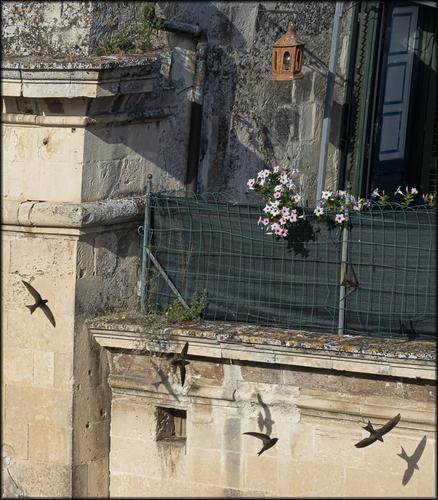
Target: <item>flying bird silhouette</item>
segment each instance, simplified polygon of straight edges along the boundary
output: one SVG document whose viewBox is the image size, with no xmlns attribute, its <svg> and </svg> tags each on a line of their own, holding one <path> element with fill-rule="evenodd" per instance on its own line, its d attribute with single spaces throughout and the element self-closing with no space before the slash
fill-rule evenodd
<svg viewBox="0 0 438 500">
<path fill-rule="evenodd" d="M 35 303 L 32 305 L 26 305 L 30 310 L 31 315 L 39 307 L 44 313 L 52 325 L 55 327 L 56 323 L 53 315 L 49 307 L 45 304 L 48 302 L 46 299 L 42 299 L 41 295 L 37 292 L 33 286 L 26 282 L 27 281 L 22 280 L 22 282 L 27 289 L 35 300 Z"/>
<path fill-rule="evenodd" d="M 186 370 L 185 366 L 189 364 L 189 361 L 186 360 L 189 345 L 187 341 L 180 354 L 176 353 L 173 358 L 171 362 L 171 364 L 175 367 L 179 367 L 180 371 L 181 379 L 181 386 L 184 386 L 185 378 L 186 374 Z"/>
<path fill-rule="evenodd" d="M 375 430 L 372 425 L 370 421 L 368 421 L 368 424 L 363 428 L 369 432 L 370 436 L 362 440 L 355 444 L 355 447 L 362 448 L 370 445 L 378 440 L 383 442 L 382 436 L 386 434 L 396 426 L 400 420 L 401 416 L 402 415 L 398 414 L 390 420 L 379 429 Z"/>
<path fill-rule="evenodd" d="M 402 484 L 405 485 L 409 482 L 415 470 L 419 470 L 417 463 L 421 457 L 426 445 L 427 439 L 426 435 L 424 435 L 413 454 L 410 456 L 407 455 L 402 446 L 401 449 L 401 454 L 396 454 L 407 462 L 407 468 L 404 473 L 402 481 Z"/>
<path fill-rule="evenodd" d="M 250 435 L 258 438 L 262 440 L 263 441 L 263 445 L 262 449 L 258 452 L 258 456 L 259 456 L 265 451 L 274 446 L 278 440 L 278 438 L 270 438 L 267 434 L 256 432 L 246 432 L 242 434 L 245 434 Z"/>
</svg>

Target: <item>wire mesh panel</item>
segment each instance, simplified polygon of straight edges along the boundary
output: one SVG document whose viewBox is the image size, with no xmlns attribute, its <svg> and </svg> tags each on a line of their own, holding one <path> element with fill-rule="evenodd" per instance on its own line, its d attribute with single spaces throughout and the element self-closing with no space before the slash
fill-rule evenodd
<svg viewBox="0 0 438 500">
<path fill-rule="evenodd" d="M 360 286 L 346 301 L 346 332 L 365 332 L 395 336 L 404 336 L 408 334 L 421 336 L 434 335 L 436 328 L 436 210 L 422 208 L 412 209 L 402 209 L 398 206 L 383 208 L 376 206 L 353 217 L 349 234 L 348 249 L 349 261 L 354 267 Z"/>
<path fill-rule="evenodd" d="M 149 231 L 150 250 L 168 277 L 188 304 L 194 295 L 207 291 L 207 300 L 203 315 L 204 319 L 247 322 L 329 332 L 338 331 L 341 251 L 342 240 L 341 231 L 315 219 L 309 211 L 305 220 L 301 220 L 291 228 L 288 237 L 281 239 L 266 234 L 256 223 L 262 211 L 258 199 L 250 195 L 223 193 L 207 193 L 187 198 L 173 194 L 155 193 L 150 198 L 151 216 Z M 416 332 L 423 337 L 433 335 L 435 330 L 435 239 L 434 210 L 388 210 L 368 211 L 354 215 L 348 237 L 348 262 L 358 277 L 359 287 L 345 298 L 345 333 L 364 333 L 381 336 L 405 335 L 413 322 L 417 325 Z M 148 306 L 161 311 L 176 298 L 165 278 L 151 265 L 146 281 Z"/>
</svg>

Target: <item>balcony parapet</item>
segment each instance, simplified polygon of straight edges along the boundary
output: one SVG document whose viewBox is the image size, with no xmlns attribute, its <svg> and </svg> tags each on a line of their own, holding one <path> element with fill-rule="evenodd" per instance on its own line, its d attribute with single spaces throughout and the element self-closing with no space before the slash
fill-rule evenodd
<svg viewBox="0 0 438 500">
<path fill-rule="evenodd" d="M 149 351 L 168 352 L 180 351 L 185 342 L 190 342 L 190 355 L 234 361 L 265 363 L 276 365 L 289 365 L 318 369 L 392 377 L 401 377 L 412 379 L 436 380 L 436 342 L 419 340 L 406 342 L 405 340 L 346 335 L 342 336 L 335 335 L 238 323 L 210 321 L 188 324 L 173 324 L 158 328 L 139 314 L 130 314 L 124 319 L 117 319 L 113 316 L 92 319 L 89 324 L 90 333 L 98 344 L 108 349 L 138 350 L 145 346 Z"/>
</svg>

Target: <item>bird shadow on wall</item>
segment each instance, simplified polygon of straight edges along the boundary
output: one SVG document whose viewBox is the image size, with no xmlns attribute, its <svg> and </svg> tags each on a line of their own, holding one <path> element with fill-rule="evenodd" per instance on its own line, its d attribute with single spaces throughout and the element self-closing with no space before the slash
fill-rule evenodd
<svg viewBox="0 0 438 500">
<path fill-rule="evenodd" d="M 151 363 L 154 368 L 160 379 L 160 380 L 152 384 L 158 391 L 159 386 L 162 385 L 165 387 L 169 394 L 173 396 L 178 402 L 180 400 L 179 399 L 177 395 L 174 391 L 172 386 L 169 380 L 169 378 L 168 374 L 164 372 L 162 368 L 156 364 L 151 360 Z"/>
<path fill-rule="evenodd" d="M 406 461 L 407 468 L 404 473 L 402 480 L 402 485 L 404 486 L 408 484 L 411 479 L 413 475 L 415 470 L 419 470 L 418 463 L 424 451 L 426 444 L 427 440 L 427 436 L 425 434 L 417 446 L 414 452 L 411 456 L 408 456 L 402 446 L 401 449 L 401 453 L 396 455 Z"/>
<path fill-rule="evenodd" d="M 272 418 L 270 410 L 268 405 L 263 402 L 261 395 L 257 392 L 257 399 L 263 410 L 259 412 L 257 420 L 260 432 L 264 432 L 269 436 L 272 432 L 272 427 L 275 422 Z"/>
</svg>

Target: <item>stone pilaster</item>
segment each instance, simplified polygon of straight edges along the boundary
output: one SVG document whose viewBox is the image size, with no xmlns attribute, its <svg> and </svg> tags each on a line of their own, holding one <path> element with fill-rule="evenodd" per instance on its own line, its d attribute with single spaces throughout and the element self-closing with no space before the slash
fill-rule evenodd
<svg viewBox="0 0 438 500">
<path fill-rule="evenodd" d="M 161 164 L 163 147 L 167 148 L 178 128 L 172 84 L 162 70 L 167 54 L 130 58 L 88 58 L 65 61 L 22 58 L 4 60 L 2 77 L 3 119 L 2 303 L 3 367 L 3 440 L 14 462 L 9 471 L 26 496 L 104 496 L 108 494 L 108 471 L 110 396 L 107 386 L 105 357 L 90 345 L 88 332 L 84 325 L 86 318 L 113 309 L 131 309 L 137 306 L 139 239 L 137 228 L 142 224 L 143 202 L 141 195 L 148 175 L 152 173 L 157 187 L 182 188 L 185 176 L 185 155 L 178 155 L 171 165 Z M 34 302 L 21 280 L 29 281 L 47 301 L 57 323 L 54 328 L 39 309 L 31 316 L 25 305 Z M 186 147 L 181 133 L 175 149 Z"/>
</svg>

